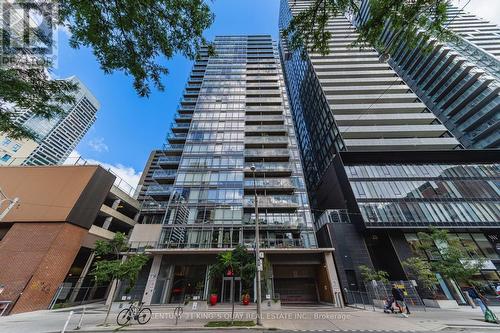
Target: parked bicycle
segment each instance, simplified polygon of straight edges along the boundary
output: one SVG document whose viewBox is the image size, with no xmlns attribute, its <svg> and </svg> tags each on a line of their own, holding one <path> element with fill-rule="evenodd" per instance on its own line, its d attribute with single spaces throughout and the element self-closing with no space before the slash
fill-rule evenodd
<svg viewBox="0 0 500 333">
<path fill-rule="evenodd" d="M 143 307 L 144 302 L 131 302 L 129 307 L 124 309 L 120 311 L 117 317 L 117 324 L 121 326 L 125 326 L 132 319 L 136 320 L 140 325 L 148 323 L 151 318 L 152 314 L 151 308 Z"/>
</svg>

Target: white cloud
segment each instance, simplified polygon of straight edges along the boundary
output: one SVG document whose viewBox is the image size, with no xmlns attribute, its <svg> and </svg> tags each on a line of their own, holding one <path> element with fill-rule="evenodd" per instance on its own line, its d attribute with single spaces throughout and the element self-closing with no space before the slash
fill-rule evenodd
<svg viewBox="0 0 500 333">
<path fill-rule="evenodd" d="M 103 152 L 108 152 L 109 150 L 109 148 L 106 143 L 105 145 L 104 138 L 100 137 L 98 138 L 94 138 L 89 141 L 88 144 L 92 149 L 93 150 L 100 153 Z"/>
<path fill-rule="evenodd" d="M 117 178 L 116 185 L 126 192 L 129 192 L 132 196 L 139 182 L 142 172 L 138 171 L 131 167 L 125 166 L 120 163 L 116 164 L 112 164 L 91 159 L 83 159 L 77 151 L 73 151 L 67 159 L 63 164 L 67 165 L 82 164 L 99 165 L 105 169 L 112 172 Z M 120 184 L 120 179 L 122 181 Z"/>
</svg>

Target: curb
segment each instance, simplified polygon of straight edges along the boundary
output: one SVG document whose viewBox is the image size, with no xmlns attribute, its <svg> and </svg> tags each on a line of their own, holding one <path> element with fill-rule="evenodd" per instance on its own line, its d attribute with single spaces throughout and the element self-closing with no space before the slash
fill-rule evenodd
<svg viewBox="0 0 500 333">
<path fill-rule="evenodd" d="M 79 333 L 90 332 L 94 333 L 123 332 L 145 331 L 150 332 L 164 332 L 193 331 L 200 331 L 223 330 L 250 330 L 273 331 L 278 331 L 280 329 L 255 326 L 250 327 L 143 327 L 122 327 L 124 328 L 116 327 L 111 327 L 107 329 L 100 328 L 90 329 L 87 328 L 82 330 L 66 330 L 67 333 Z M 52 333 L 61 333 L 58 331 L 56 332 L 49 332 Z"/>
</svg>

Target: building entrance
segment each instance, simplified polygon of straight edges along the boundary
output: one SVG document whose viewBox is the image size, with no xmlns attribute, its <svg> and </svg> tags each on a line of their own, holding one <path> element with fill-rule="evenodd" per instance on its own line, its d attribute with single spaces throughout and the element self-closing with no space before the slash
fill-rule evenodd
<svg viewBox="0 0 500 333">
<path fill-rule="evenodd" d="M 224 277 L 222 281 L 222 285 L 221 302 L 223 303 L 227 303 L 231 302 L 231 290 L 233 290 L 234 294 L 234 299 L 235 303 L 240 302 L 242 293 L 241 277 L 235 277 L 234 279 L 234 284 L 232 289 L 231 286 L 232 282 L 233 284 L 233 278 L 231 277 Z"/>
</svg>

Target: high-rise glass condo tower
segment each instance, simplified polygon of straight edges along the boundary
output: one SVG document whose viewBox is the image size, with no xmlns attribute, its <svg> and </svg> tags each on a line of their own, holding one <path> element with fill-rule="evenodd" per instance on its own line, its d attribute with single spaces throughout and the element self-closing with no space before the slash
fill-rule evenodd
<svg viewBox="0 0 500 333">
<path fill-rule="evenodd" d="M 460 145 L 446 128 L 395 72 L 388 63 L 380 63 L 378 54 L 373 48 L 359 49 L 350 47 L 358 35 L 348 18 L 340 15 L 328 21 L 328 29 L 333 35 L 329 42 L 330 54 L 326 56 L 312 53 L 303 58 L 299 51 L 293 52 L 287 49 L 287 42 L 282 39 L 280 46 L 292 111 L 296 120 L 299 140 L 303 154 L 306 176 L 309 184 L 316 184 L 337 151 L 397 150 L 454 149 Z M 308 7 L 313 2 L 306 0 L 282 0 L 280 14 L 280 29 L 285 29 L 293 15 Z"/>
<path fill-rule="evenodd" d="M 435 42 L 426 54 L 418 48 L 409 49 L 400 44 L 388 63 L 381 62 L 377 50 L 367 48 L 360 50 L 350 46 L 358 37 L 354 26 L 369 15 L 368 1 L 364 1 L 358 18 L 340 15 L 329 20 L 328 29 L 331 33 L 330 54 L 326 56 L 310 53 L 302 57 L 299 51 L 292 52 L 287 47 L 287 40 L 281 38 L 280 49 L 290 101 L 304 163 L 304 170 L 316 219 L 318 246 L 333 248 L 342 289 L 371 290 L 362 280 L 359 267 L 364 265 L 388 272 L 390 280 L 409 280 L 413 278 L 407 266 L 402 263 L 405 259 L 418 255 L 419 232 L 427 232 L 430 227 L 449 229 L 462 244 L 474 248 L 470 255 L 471 260 L 479 256 L 485 258 L 485 266 L 473 278 L 479 284 L 488 286 L 484 291 L 493 295 L 494 287 L 500 280 L 500 225 L 499 196 L 500 150 L 492 149 L 470 150 L 453 148 L 476 147 L 495 147 L 498 140 L 499 98 L 494 76 L 496 67 L 485 66 L 486 60 L 498 65 L 498 59 L 473 45 L 496 34 L 490 24 L 472 22 L 467 14 L 453 21 L 454 9 L 450 13 L 450 27 L 467 35 L 456 44 L 444 45 Z M 310 5 L 313 1 L 281 0 L 280 28 L 284 29 L 295 14 Z M 463 304 L 466 298 L 460 291 L 458 282 L 438 276 L 440 297 Z M 383 37 L 389 44 L 392 32 L 385 30 Z M 481 39 L 469 42 L 465 38 L 482 34 Z M 487 36 L 484 29 L 492 29 Z M 466 50 L 475 47 L 475 53 Z"/>
<path fill-rule="evenodd" d="M 465 148 L 500 148 L 500 27 L 453 7 L 450 6 L 446 26 L 456 33 L 456 38 L 444 44 L 433 39 L 427 41 L 421 40 L 418 47 L 409 48 L 388 29 L 384 33 L 382 39 L 386 45 L 397 46 L 397 50 L 391 56 L 389 63 L 433 113 L 438 117 L 460 142 Z M 369 1 L 363 1 L 356 23 L 365 21 L 369 14 Z"/>
<path fill-rule="evenodd" d="M 62 164 L 76 147 L 81 140 L 96 120 L 96 114 L 100 106 L 100 104 L 90 91 L 78 78 L 73 76 L 67 79 L 77 84 L 78 90 L 74 93 L 75 102 L 64 106 L 65 112 L 48 120 L 34 114 L 29 110 L 18 112 L 15 121 L 34 133 L 36 137 L 34 140 L 16 140 L 0 134 L 1 141 L 0 146 L 0 165 L 55 165 Z"/>
<path fill-rule="evenodd" d="M 256 35 L 252 36 L 221 36 L 214 38 L 215 55 L 209 57 L 207 50 L 203 50 L 192 71 L 165 147 L 152 153 L 145 170 L 139 200 L 143 201 L 144 227 L 158 230 L 148 237 L 139 230 L 131 235 L 132 248 L 139 248 L 150 240 L 148 253 L 154 256 L 144 294 L 144 301 L 152 303 L 178 303 L 188 297 L 207 299 L 210 290 L 217 294 L 220 301 L 227 302 L 230 298 L 231 272 L 210 282 L 208 269 L 216 259 L 216 254 L 241 244 L 252 250 L 255 244 L 255 225 L 257 204 L 260 229 L 260 245 L 263 255 L 263 299 L 280 298 L 282 302 L 313 302 L 324 301 L 339 305 L 338 286 L 330 250 L 318 249 L 302 171 L 302 167 L 276 46 L 270 36 Z M 250 288 L 238 282 L 235 288 L 235 298 L 240 299 L 242 288 Z"/>
</svg>

